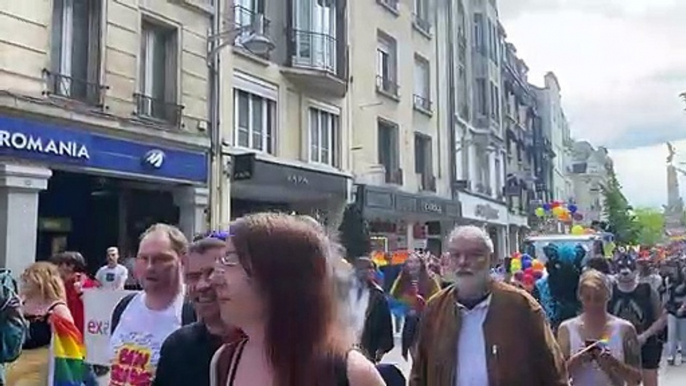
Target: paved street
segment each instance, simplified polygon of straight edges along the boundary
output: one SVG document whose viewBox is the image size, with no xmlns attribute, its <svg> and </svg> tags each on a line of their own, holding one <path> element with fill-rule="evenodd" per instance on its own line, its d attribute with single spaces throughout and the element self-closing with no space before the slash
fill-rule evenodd
<svg viewBox="0 0 686 386">
<path fill-rule="evenodd" d="M 686 362 L 680 366 L 667 367 L 665 362 L 662 367 L 660 379 L 660 386 L 682 386 L 686 385 Z M 408 376 L 411 367 L 411 363 L 403 359 L 400 353 L 400 341 L 396 338 L 396 348 L 383 358 L 383 362 L 395 364 Z"/>
</svg>

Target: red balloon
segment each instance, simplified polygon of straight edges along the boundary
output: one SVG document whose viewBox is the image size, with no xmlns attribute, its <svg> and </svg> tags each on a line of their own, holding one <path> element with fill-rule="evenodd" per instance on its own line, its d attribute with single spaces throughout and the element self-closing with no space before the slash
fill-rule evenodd
<svg viewBox="0 0 686 386">
<path fill-rule="evenodd" d="M 529 274 L 524 274 L 523 280 L 522 280 L 525 285 L 530 285 L 534 284 L 535 280 L 534 276 Z"/>
<path fill-rule="evenodd" d="M 523 279 L 524 275 L 525 274 L 521 271 L 519 271 L 514 274 L 514 278 L 519 281 L 521 281 Z"/>
<path fill-rule="evenodd" d="M 534 272 L 535 272 L 533 268 L 534 267 L 529 267 L 524 270 L 525 275 L 532 275 L 533 277 Z"/>
<path fill-rule="evenodd" d="M 560 201 L 555 200 L 555 201 L 552 202 L 551 205 L 552 208 L 559 207 L 561 205 Z"/>
</svg>

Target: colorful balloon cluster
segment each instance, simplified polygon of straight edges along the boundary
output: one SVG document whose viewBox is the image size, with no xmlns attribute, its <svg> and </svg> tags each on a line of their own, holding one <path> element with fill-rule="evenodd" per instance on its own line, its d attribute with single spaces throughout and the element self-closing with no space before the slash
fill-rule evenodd
<svg viewBox="0 0 686 386">
<path fill-rule="evenodd" d="M 535 209 L 535 215 L 540 218 L 547 216 L 551 216 L 563 222 L 579 221 L 583 220 L 583 215 L 578 212 L 578 208 L 574 203 L 567 204 L 562 201 L 555 200 L 549 203 L 545 203 L 541 206 Z"/>
<path fill-rule="evenodd" d="M 544 276 L 545 272 L 545 265 L 540 261 L 527 254 L 514 253 L 510 265 L 510 272 L 515 280 L 522 284 L 528 291 L 532 291 L 536 281 Z"/>
</svg>

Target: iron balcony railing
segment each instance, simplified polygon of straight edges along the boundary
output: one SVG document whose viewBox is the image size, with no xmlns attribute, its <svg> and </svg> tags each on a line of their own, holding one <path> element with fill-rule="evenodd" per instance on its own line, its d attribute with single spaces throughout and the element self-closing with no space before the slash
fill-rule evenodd
<svg viewBox="0 0 686 386">
<path fill-rule="evenodd" d="M 399 90 L 399 86 L 394 79 L 392 79 L 386 76 L 377 75 L 376 80 L 376 85 L 377 91 L 383 92 L 397 97 Z"/>
<path fill-rule="evenodd" d="M 425 111 L 430 112 L 432 112 L 432 104 L 431 100 L 427 97 L 422 96 L 417 94 L 413 94 L 413 104 L 415 108 Z"/>
<path fill-rule="evenodd" d="M 328 72 L 335 75 L 337 74 L 337 40 L 334 36 L 324 33 L 302 30 L 293 29 L 291 32 L 291 43 L 293 44 L 292 53 L 292 64 L 295 66 L 311 68 Z"/>
<path fill-rule="evenodd" d="M 403 176 L 403 171 L 400 167 L 395 169 L 387 169 L 385 175 L 386 184 L 387 183 L 399 185 L 403 185 L 404 181 Z"/>
<path fill-rule="evenodd" d="M 102 106 L 105 92 L 109 88 L 98 83 L 76 78 L 71 76 L 50 71 L 46 69 L 42 71 L 47 80 L 47 93 L 50 95 L 56 95 L 80 101 L 95 106 Z"/>
<path fill-rule="evenodd" d="M 152 118 L 165 122 L 173 126 L 180 126 L 184 106 L 152 97 L 137 93 L 134 95 L 136 106 L 136 114 L 141 117 Z"/>
<path fill-rule="evenodd" d="M 420 190 L 425 191 L 436 192 L 436 177 L 428 173 L 419 173 L 420 179 Z"/>
<path fill-rule="evenodd" d="M 270 38 L 270 20 L 263 14 L 255 11 L 249 8 L 244 7 L 240 5 L 235 5 L 233 8 L 234 17 L 238 32 L 235 41 L 235 46 L 242 46 L 243 42 L 252 35 L 260 35 Z"/>
</svg>

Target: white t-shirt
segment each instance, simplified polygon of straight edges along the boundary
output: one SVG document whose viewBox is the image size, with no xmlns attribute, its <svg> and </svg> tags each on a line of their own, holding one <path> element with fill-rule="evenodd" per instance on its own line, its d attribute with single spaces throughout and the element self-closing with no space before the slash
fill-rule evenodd
<svg viewBox="0 0 686 386">
<path fill-rule="evenodd" d="M 167 337 L 182 326 L 182 311 L 184 299 L 182 292 L 170 307 L 162 311 L 150 310 L 145 304 L 145 292 L 139 292 L 131 301 L 122 313 L 119 323 L 110 338 L 111 368 L 110 386 L 151 386 L 160 357 L 160 351 L 163 343 Z"/>
<path fill-rule="evenodd" d="M 122 289 L 126 280 L 127 280 L 129 273 L 127 268 L 120 264 L 118 264 L 112 268 L 107 265 L 104 266 L 99 269 L 96 274 L 95 279 L 101 284 L 101 288 L 106 289 L 113 290 Z"/>
</svg>

